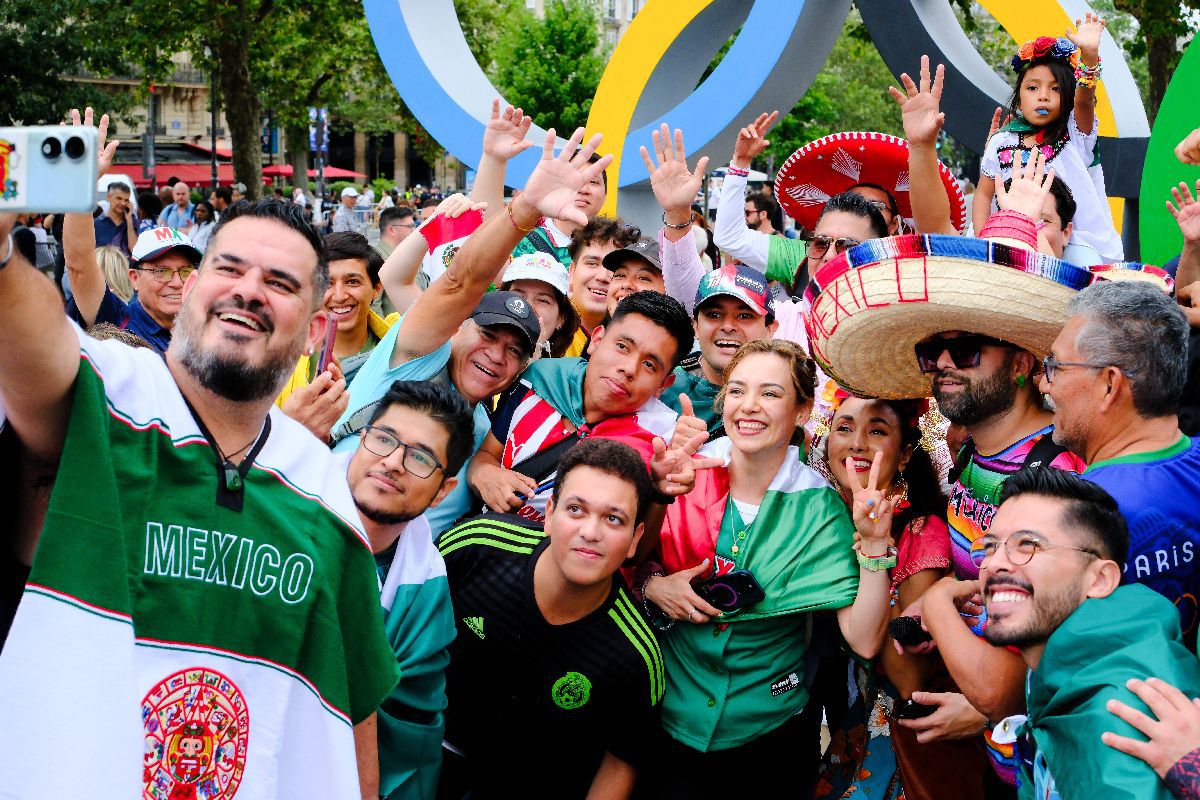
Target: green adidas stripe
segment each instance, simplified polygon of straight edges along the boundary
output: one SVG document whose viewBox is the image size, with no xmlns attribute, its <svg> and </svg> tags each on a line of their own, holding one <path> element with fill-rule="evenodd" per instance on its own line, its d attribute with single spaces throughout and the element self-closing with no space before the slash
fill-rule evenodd
<svg viewBox="0 0 1200 800">
<path fill-rule="evenodd" d="M 475 544 L 483 545 L 510 552 L 526 555 L 531 555 L 536 545 L 528 544 L 510 543 L 490 538 L 478 537 L 458 541 L 448 547 L 444 546 L 439 550 L 444 558 L 461 549 Z"/>
<path fill-rule="evenodd" d="M 636 611 L 629 607 L 628 598 L 621 592 L 613 607 L 608 611 L 609 615 L 641 655 L 647 667 L 650 689 L 651 704 L 655 705 L 662 699 L 664 692 L 661 655 L 656 645 L 649 649 L 640 635 L 649 631 L 634 631 L 639 627 L 645 627 Z M 634 619 L 629 621 L 628 616 L 632 613 Z"/>
<path fill-rule="evenodd" d="M 661 699 L 665 686 L 665 664 L 657 638 L 649 625 L 627 592 L 623 588 L 619 593 L 616 605 L 620 608 L 630 622 L 631 628 L 640 638 L 644 646 L 649 652 L 654 663 L 659 684 L 658 698 Z"/>
<path fill-rule="evenodd" d="M 529 546 L 531 550 L 544 539 L 544 534 L 535 533 L 513 526 L 497 527 L 484 523 L 469 523 L 444 534 L 438 541 L 438 546 L 444 556 L 459 548 L 459 543 L 466 539 L 475 540 L 482 536 L 496 540 Z"/>
</svg>

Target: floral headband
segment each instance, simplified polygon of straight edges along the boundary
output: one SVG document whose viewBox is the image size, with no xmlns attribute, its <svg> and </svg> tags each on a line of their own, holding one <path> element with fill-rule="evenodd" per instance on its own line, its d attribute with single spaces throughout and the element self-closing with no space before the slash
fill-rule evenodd
<svg viewBox="0 0 1200 800">
<path fill-rule="evenodd" d="M 1042 36 L 1021 44 L 1011 62 L 1014 72 L 1019 74 L 1023 70 L 1034 60 L 1044 58 L 1051 58 L 1067 62 L 1074 69 L 1079 69 L 1081 65 L 1079 50 L 1075 43 L 1064 37 L 1054 37 Z"/>
</svg>

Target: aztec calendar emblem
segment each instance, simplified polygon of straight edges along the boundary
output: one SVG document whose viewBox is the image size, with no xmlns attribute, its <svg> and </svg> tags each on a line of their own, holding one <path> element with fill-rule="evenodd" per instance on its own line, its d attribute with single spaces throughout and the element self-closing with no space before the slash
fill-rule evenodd
<svg viewBox="0 0 1200 800">
<path fill-rule="evenodd" d="M 151 688 L 141 703 L 145 735 L 143 800 L 232 800 L 243 777 L 247 748 L 249 715 L 243 694 L 231 680 L 216 670 L 197 667 L 176 672 Z"/>
</svg>

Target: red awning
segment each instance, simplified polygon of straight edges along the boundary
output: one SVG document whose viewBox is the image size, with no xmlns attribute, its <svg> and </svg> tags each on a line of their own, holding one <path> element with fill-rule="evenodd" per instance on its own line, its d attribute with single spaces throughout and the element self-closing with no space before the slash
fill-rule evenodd
<svg viewBox="0 0 1200 800">
<path fill-rule="evenodd" d="M 161 184 L 171 177 L 176 177 L 180 180 L 194 187 L 211 185 L 211 164 L 195 163 L 180 164 L 166 163 L 159 163 L 156 168 L 156 176 Z M 125 174 L 133 180 L 135 188 L 150 188 L 150 179 L 144 174 L 142 164 L 116 164 L 111 167 L 110 172 Z M 218 179 L 221 185 L 231 185 L 234 181 L 233 166 L 229 164 L 218 164 Z"/>
<path fill-rule="evenodd" d="M 350 178 L 367 179 L 367 174 L 330 166 L 325 166 L 324 171 L 325 178 Z M 263 167 L 263 177 L 291 177 L 293 173 L 293 166 L 286 164 Z M 314 178 L 318 175 L 316 169 L 310 169 L 307 173 L 309 178 Z"/>
</svg>

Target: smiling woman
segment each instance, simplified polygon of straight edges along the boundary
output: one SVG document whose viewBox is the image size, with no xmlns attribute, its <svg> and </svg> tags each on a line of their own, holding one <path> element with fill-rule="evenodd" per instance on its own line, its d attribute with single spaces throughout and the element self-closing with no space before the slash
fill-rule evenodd
<svg viewBox="0 0 1200 800">
<path fill-rule="evenodd" d="M 887 614 L 887 571 L 877 563 L 887 554 L 887 532 L 865 516 L 867 495 L 881 512 L 888 505 L 872 480 L 856 499 L 856 518 L 862 516 L 862 542 L 856 565 L 854 523 L 838 493 L 801 459 L 802 428 L 811 410 L 815 367 L 800 348 L 787 341 L 758 340 L 747 343 L 731 360 L 719 402 L 727 436 L 702 448 L 700 455 L 720 458 L 726 465 L 697 473 L 696 488 L 668 508 L 656 558 L 642 587 L 647 609 L 666 632 L 661 639 L 669 684 L 663 707 L 663 727 L 671 736 L 669 772 L 654 777 L 682 797 L 710 791 L 715 766 L 736 758 L 740 774 L 752 774 L 765 784 L 771 775 L 807 789 L 813 782 L 819 757 L 820 704 L 812 703 L 806 673 L 814 612 L 834 609 L 845 641 L 867 659 L 878 653 Z"/>
</svg>

